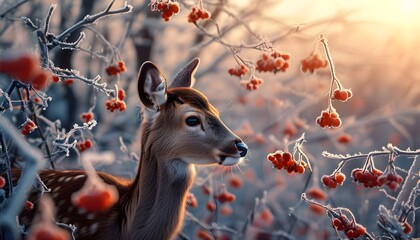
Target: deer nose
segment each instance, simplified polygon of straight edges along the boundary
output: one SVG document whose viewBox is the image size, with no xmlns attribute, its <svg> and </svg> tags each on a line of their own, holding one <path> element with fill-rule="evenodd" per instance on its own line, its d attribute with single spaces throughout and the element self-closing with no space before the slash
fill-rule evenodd
<svg viewBox="0 0 420 240">
<path fill-rule="evenodd" d="M 243 157 L 247 154 L 248 148 L 248 146 L 243 142 L 239 140 L 240 141 L 235 142 L 237 143 L 235 144 L 238 149 L 240 153 L 240 156 Z"/>
</svg>

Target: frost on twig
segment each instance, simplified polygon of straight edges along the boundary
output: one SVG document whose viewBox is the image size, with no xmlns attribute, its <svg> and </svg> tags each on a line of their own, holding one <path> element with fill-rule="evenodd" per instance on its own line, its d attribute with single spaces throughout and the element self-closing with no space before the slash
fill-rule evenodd
<svg viewBox="0 0 420 240">
<path fill-rule="evenodd" d="M 73 79 L 77 79 L 87 84 L 92 86 L 98 90 L 102 91 L 103 92 L 108 96 L 112 96 L 114 92 L 114 90 L 112 89 L 108 89 L 106 83 L 100 83 L 101 78 L 98 74 L 94 79 L 89 79 L 85 77 L 80 75 L 80 73 L 76 70 L 70 69 L 72 70 L 66 69 L 62 69 L 58 67 L 53 66 L 52 62 L 51 64 L 50 62 L 51 68 L 56 75 L 57 76 L 62 79 L 70 78 Z"/>
<path fill-rule="evenodd" d="M 85 130 L 92 130 L 94 126 L 95 127 L 97 123 L 96 120 L 92 120 L 91 122 L 85 123 L 81 126 L 77 124 L 74 124 L 72 129 L 66 133 L 64 134 L 59 134 L 56 139 L 56 140 L 53 141 L 53 145 L 57 147 L 66 153 L 66 156 L 70 156 L 69 155 L 70 148 L 74 148 L 77 144 L 77 140 L 71 141 L 73 142 L 69 142 L 71 137 L 75 134 L 75 132 L 79 131 L 81 132 Z"/>
<path fill-rule="evenodd" d="M 115 1 L 116 0 L 112 0 L 109 4 L 106 9 L 98 13 L 93 15 L 89 15 L 85 16 L 85 18 L 75 24 L 57 36 L 55 38 L 55 42 L 54 42 L 49 46 L 50 48 L 51 49 L 57 46 L 58 43 L 63 42 L 68 35 L 83 26 L 95 23 L 97 20 L 103 17 L 115 14 L 127 13 L 131 12 L 133 7 L 125 2 L 123 7 L 118 9 L 112 10 L 111 9 Z"/>
</svg>

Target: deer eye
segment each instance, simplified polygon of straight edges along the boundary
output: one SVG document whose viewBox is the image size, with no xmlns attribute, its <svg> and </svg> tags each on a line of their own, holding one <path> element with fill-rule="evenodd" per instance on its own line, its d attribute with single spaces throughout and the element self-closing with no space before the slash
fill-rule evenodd
<svg viewBox="0 0 420 240">
<path fill-rule="evenodd" d="M 188 117 L 187 117 L 185 121 L 187 125 L 192 127 L 196 126 L 200 124 L 200 119 L 196 116 L 190 116 Z"/>
</svg>

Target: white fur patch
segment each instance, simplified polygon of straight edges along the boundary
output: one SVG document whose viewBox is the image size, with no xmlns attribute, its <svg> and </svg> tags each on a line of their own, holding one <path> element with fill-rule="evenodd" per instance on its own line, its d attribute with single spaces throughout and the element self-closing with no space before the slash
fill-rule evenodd
<svg viewBox="0 0 420 240">
<path fill-rule="evenodd" d="M 239 163 L 243 160 L 243 158 L 227 157 L 226 157 L 222 164 L 224 166 L 231 166 L 235 165 Z"/>
</svg>

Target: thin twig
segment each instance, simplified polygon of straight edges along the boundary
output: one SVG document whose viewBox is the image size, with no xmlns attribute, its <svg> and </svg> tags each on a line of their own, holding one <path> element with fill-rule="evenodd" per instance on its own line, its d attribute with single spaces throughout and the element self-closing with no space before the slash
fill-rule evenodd
<svg viewBox="0 0 420 240">
<path fill-rule="evenodd" d="M 101 18 L 110 15 L 122 13 L 126 13 L 131 12 L 133 7 L 125 2 L 124 7 L 114 10 L 110 10 L 113 5 L 115 1 L 116 0 L 112 0 L 109 4 L 105 10 L 93 15 L 87 15 L 86 17 L 57 36 L 56 35 L 56 40 L 59 42 L 63 42 L 68 35 L 83 26 L 95 23 L 95 21 L 96 21 Z M 52 44 L 49 49 L 51 49 L 57 46 L 57 45 Z"/>
</svg>

